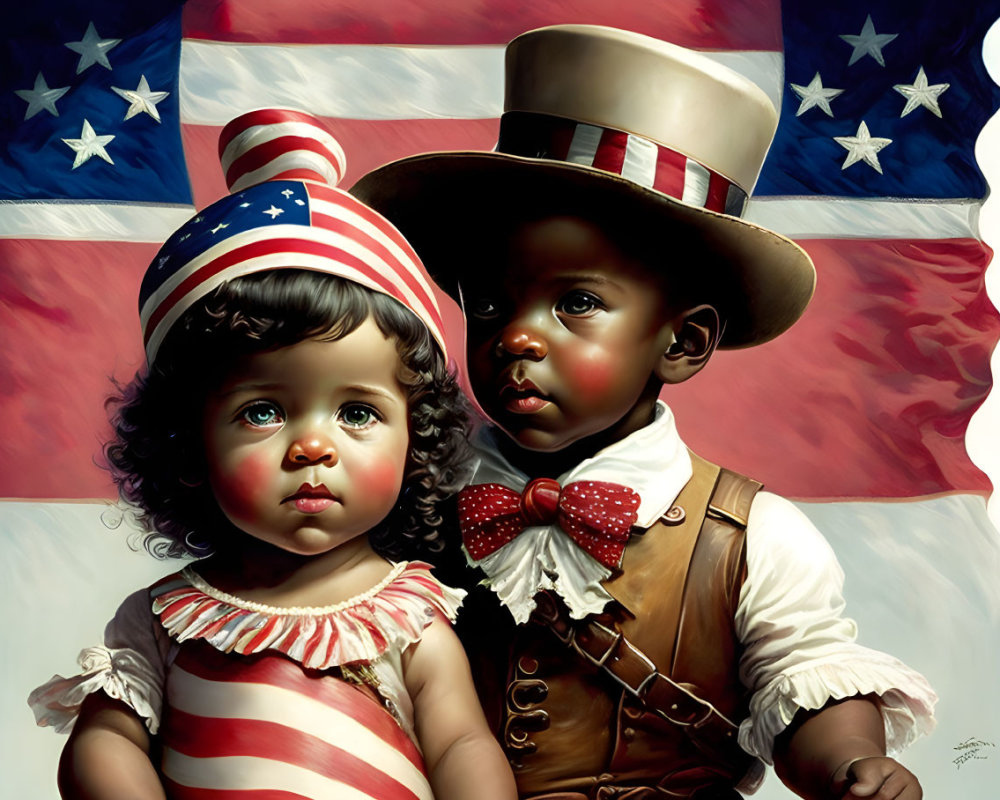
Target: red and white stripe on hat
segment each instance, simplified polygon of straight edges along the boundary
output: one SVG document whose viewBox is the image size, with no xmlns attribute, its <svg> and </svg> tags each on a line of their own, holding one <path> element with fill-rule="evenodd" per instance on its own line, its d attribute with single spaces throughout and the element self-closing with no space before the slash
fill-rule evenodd
<svg viewBox="0 0 1000 800">
<path fill-rule="evenodd" d="M 621 176 L 633 183 L 653 189 L 695 207 L 739 217 L 743 215 L 748 196 L 746 192 L 729 178 L 686 155 L 638 135 L 582 122 L 529 112 L 508 112 L 502 117 L 499 150 L 508 154 L 557 160 L 590 167 Z"/>
<path fill-rule="evenodd" d="M 220 133 L 219 154 L 228 187 L 234 193 L 264 180 L 293 179 L 318 181 L 333 186 L 338 185 L 346 170 L 346 157 L 339 143 L 308 114 L 286 109 L 262 109 L 248 112 L 229 122 Z"/>
<path fill-rule="evenodd" d="M 339 145 L 317 120 L 299 111 L 265 110 L 246 113 L 225 126 L 219 145 L 233 195 L 212 204 L 186 223 L 168 239 L 148 269 L 140 293 L 140 314 L 148 360 L 152 362 L 167 332 L 188 308 L 226 281 L 236 277 L 278 269 L 305 269 L 337 275 L 395 299 L 421 319 L 446 356 L 442 314 L 430 279 L 414 249 L 388 220 L 349 194 L 333 186 L 343 173 L 344 155 Z"/>
</svg>

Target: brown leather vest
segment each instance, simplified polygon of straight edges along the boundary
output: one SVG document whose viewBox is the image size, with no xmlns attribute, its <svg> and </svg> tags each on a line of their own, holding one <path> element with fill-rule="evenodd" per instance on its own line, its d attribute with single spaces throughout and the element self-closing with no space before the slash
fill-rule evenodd
<svg viewBox="0 0 1000 800">
<path fill-rule="evenodd" d="M 735 786 L 752 761 L 734 745 L 721 756 L 698 747 L 682 726 L 669 722 L 620 687 L 602 668 L 586 663 L 579 653 L 563 644 L 547 625 L 529 623 L 514 629 L 508 614 L 498 607 L 493 596 L 494 614 L 485 618 L 473 608 L 467 619 L 477 622 L 474 635 L 462 630 L 485 710 L 509 756 L 522 798 L 564 791 L 594 798 L 694 796 L 695 791 Z M 615 626 L 665 674 L 738 724 L 746 715 L 748 694 L 736 675 L 740 652 L 733 621 L 745 572 L 745 525 L 750 503 L 760 484 L 730 473 L 729 480 L 719 482 L 720 469 L 692 454 L 694 473 L 668 514 L 641 535 L 634 535 L 626 549 L 621 571 L 603 584 L 617 602 L 596 619 Z M 652 791 L 635 794 L 637 787 L 649 787 Z"/>
</svg>

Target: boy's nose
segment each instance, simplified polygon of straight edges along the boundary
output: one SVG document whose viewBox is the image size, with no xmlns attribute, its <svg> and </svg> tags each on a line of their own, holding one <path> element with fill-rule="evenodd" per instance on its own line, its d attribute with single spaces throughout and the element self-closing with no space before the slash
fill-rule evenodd
<svg viewBox="0 0 1000 800">
<path fill-rule="evenodd" d="M 329 436 L 313 432 L 298 438 L 290 445 L 287 455 L 288 460 L 297 465 L 314 464 L 324 464 L 331 466 L 337 463 L 338 456 L 332 440 Z"/>
<path fill-rule="evenodd" d="M 524 327 L 509 327 L 502 334 L 497 345 L 497 354 L 501 356 L 505 353 L 517 356 L 529 355 L 539 359 L 544 358 L 547 353 L 547 346 L 543 338 L 536 332 Z"/>
</svg>

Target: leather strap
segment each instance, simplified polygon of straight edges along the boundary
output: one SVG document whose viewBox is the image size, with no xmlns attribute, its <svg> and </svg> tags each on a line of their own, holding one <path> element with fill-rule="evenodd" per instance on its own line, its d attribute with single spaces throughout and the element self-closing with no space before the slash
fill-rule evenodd
<svg viewBox="0 0 1000 800">
<path fill-rule="evenodd" d="M 594 667 L 602 669 L 627 692 L 638 699 L 650 710 L 673 724 L 684 728 L 692 743 L 711 757 L 727 759 L 727 752 L 737 748 L 736 735 L 738 724 L 727 718 L 710 703 L 694 695 L 692 686 L 676 682 L 658 670 L 656 664 L 626 638 L 610 615 L 591 616 L 579 621 L 571 620 L 559 597 L 546 592 L 539 595 L 534 616 L 538 621 L 548 625 L 558 638 Z M 723 468 L 719 475 L 704 515 L 720 523 L 742 528 L 746 527 L 751 502 L 762 484 Z"/>
</svg>

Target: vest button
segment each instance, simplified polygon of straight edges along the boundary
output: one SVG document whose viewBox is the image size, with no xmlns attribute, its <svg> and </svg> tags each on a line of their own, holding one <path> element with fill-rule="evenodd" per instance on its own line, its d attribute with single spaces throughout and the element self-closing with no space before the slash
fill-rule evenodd
<svg viewBox="0 0 1000 800">
<path fill-rule="evenodd" d="M 537 672 L 539 665 L 538 660 L 530 656 L 521 656 L 518 661 L 518 668 L 524 675 L 533 675 Z"/>
<path fill-rule="evenodd" d="M 630 727 L 623 728 L 622 734 L 623 738 L 627 741 L 633 741 L 636 732 L 634 728 Z"/>
</svg>

